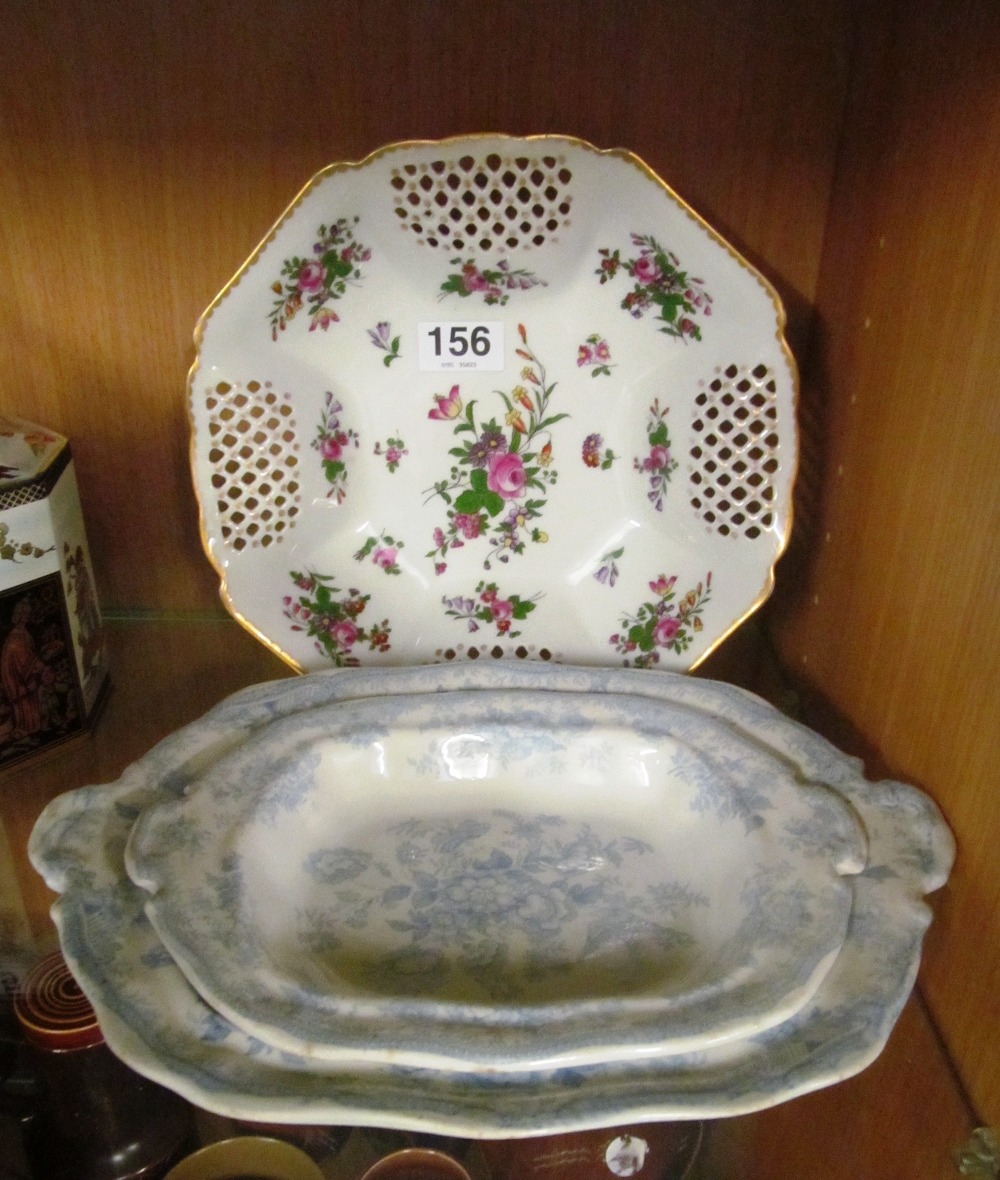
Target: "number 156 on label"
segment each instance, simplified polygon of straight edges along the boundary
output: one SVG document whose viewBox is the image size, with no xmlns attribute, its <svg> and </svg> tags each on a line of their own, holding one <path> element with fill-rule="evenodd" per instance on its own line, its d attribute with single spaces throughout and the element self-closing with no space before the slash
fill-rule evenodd
<svg viewBox="0 0 1000 1180">
<path fill-rule="evenodd" d="M 504 324 L 499 321 L 485 322 L 422 322 L 418 324 L 418 366 L 421 371 L 449 371 L 474 370 L 499 371 L 504 368 Z"/>
</svg>

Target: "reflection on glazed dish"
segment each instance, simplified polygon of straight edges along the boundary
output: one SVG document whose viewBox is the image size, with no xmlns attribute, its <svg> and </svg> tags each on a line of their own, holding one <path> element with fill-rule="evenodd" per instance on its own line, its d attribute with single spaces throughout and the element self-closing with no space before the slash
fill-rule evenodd
<svg viewBox="0 0 1000 1180">
<path fill-rule="evenodd" d="M 240 621 L 298 669 L 499 658 L 689 670 L 766 597 L 787 536 L 796 454 L 796 372 L 783 337 L 784 313 L 771 286 L 635 157 L 558 136 L 521 140 L 500 136 L 394 146 L 355 165 L 334 165 L 316 176 L 205 314 L 195 334 L 199 354 L 189 379 L 194 475 L 206 548 L 222 580 L 223 600 Z"/>
</svg>

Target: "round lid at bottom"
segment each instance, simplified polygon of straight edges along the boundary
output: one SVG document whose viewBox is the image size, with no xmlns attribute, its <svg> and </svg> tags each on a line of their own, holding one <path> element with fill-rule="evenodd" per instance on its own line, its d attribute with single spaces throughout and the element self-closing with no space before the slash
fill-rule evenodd
<svg viewBox="0 0 1000 1180">
<path fill-rule="evenodd" d="M 14 999 L 15 1014 L 26 1039 L 40 1048 L 59 1051 L 80 1049 L 103 1043 L 104 1038 L 92 1007 L 72 975 L 61 953 L 56 951 L 43 958 L 24 977 Z"/>
</svg>

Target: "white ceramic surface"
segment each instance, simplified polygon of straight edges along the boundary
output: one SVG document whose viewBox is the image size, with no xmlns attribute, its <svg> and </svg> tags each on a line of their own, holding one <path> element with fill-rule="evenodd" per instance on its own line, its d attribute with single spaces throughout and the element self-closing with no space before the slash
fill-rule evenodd
<svg viewBox="0 0 1000 1180">
<path fill-rule="evenodd" d="M 866 1066 L 880 1051 L 915 980 L 923 934 L 931 915 L 921 896 L 943 885 L 950 870 L 955 844 L 935 805 L 924 794 L 901 783 L 865 781 L 861 765 L 757 698 L 730 686 L 679 676 L 495 665 L 322 675 L 245 690 L 154 748 L 114 784 L 71 792 L 49 804 L 29 843 L 32 861 L 60 897 L 53 910 L 67 960 L 96 1009 L 109 1044 L 133 1067 L 221 1114 L 263 1121 L 385 1126 L 475 1137 L 534 1135 L 646 1120 L 722 1117 L 758 1110 L 850 1076 Z M 144 916 L 145 897 L 124 872 L 123 849 L 134 821 L 146 807 L 179 795 L 245 738 L 280 716 L 331 701 L 400 692 L 469 689 L 547 688 L 589 694 L 616 692 L 691 705 L 767 747 L 804 782 L 826 783 L 852 803 L 870 840 L 868 867 L 852 880 L 854 896 L 850 926 L 840 954 L 814 996 L 795 1016 L 766 1032 L 688 1053 L 659 1055 L 640 1061 L 517 1073 L 460 1074 L 361 1063 L 344 1067 L 274 1049 L 220 1017 L 191 988 Z"/>
<path fill-rule="evenodd" d="M 23 481 L 33 479 L 46 470 L 66 445 L 67 441 L 63 436 L 32 423 L 0 414 L 0 492 Z"/>
<path fill-rule="evenodd" d="M 342 665 L 431 663 L 486 654 L 602 665 L 693 667 L 770 592 L 773 566 L 787 539 L 796 455 L 796 371 L 783 337 L 784 313 L 772 287 L 635 156 L 560 137 L 477 137 L 389 146 L 357 164 L 334 164 L 313 178 L 203 316 L 196 331 L 197 358 L 189 379 L 193 468 L 206 549 L 222 580 L 223 600 L 238 619 L 301 671 Z"/>
<path fill-rule="evenodd" d="M 841 948 L 851 909 L 850 875 L 865 868 L 864 832 L 851 807 L 825 788 L 804 786 L 772 755 L 695 709 L 622 695 L 500 690 L 413 694 L 331 704 L 276 721 L 206 773 L 183 797 L 147 809 L 134 828 L 125 857 L 132 879 L 153 893 L 146 911 L 167 948 L 202 996 L 246 1031 L 280 1048 L 343 1062 L 365 1057 L 428 1068 L 538 1069 L 679 1051 L 762 1030 L 792 1015 L 813 993 Z"/>
</svg>

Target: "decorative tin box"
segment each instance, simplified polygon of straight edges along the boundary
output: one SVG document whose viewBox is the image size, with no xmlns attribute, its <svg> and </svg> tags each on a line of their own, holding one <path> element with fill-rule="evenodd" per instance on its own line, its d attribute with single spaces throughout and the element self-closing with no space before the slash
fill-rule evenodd
<svg viewBox="0 0 1000 1180">
<path fill-rule="evenodd" d="M 107 682 L 107 655 L 70 447 L 66 438 L 24 421 L 0 416 L 0 772 L 17 760 L 83 732 L 93 718 Z"/>
</svg>

